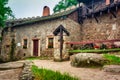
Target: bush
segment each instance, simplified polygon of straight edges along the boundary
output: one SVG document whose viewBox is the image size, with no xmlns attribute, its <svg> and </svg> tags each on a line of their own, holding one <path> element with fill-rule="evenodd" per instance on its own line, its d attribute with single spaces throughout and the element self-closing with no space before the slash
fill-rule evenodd
<svg viewBox="0 0 120 80">
<path fill-rule="evenodd" d="M 83 50 L 88 49 L 94 49 L 94 44 L 92 43 L 88 43 L 90 44 L 86 44 L 80 48 Z"/>
<path fill-rule="evenodd" d="M 0 41 L 2 41 L 2 37 L 0 37 Z"/>
<path fill-rule="evenodd" d="M 100 49 L 107 49 L 107 46 L 104 44 L 103 43 L 100 47 Z"/>
<path fill-rule="evenodd" d="M 71 77 L 69 74 L 64 73 L 63 75 L 59 72 L 58 71 L 54 72 L 54 71 L 41 68 L 41 69 L 34 65 L 32 67 L 32 73 L 34 74 L 35 78 L 34 80 L 78 80 L 78 78 Z"/>
<path fill-rule="evenodd" d="M 4 62 L 0 56 L 0 63 L 3 63 Z"/>
</svg>

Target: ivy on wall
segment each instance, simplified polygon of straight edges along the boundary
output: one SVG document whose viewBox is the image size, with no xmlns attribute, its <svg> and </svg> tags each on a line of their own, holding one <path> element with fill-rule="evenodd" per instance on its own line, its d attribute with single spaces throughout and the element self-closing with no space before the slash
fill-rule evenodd
<svg viewBox="0 0 120 80">
<path fill-rule="evenodd" d="M 12 39 L 11 43 L 10 56 L 10 61 L 13 61 L 15 58 L 14 59 L 16 45 L 15 43 L 15 39 Z"/>
</svg>

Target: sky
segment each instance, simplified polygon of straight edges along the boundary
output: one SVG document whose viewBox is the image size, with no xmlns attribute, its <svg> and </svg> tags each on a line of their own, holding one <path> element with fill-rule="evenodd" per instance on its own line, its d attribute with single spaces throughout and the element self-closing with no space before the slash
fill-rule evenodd
<svg viewBox="0 0 120 80">
<path fill-rule="evenodd" d="M 16 18 L 24 18 L 31 17 L 42 16 L 43 8 L 45 6 L 51 7 L 50 8 L 51 12 L 50 10 L 51 15 L 53 12 L 53 7 L 57 4 L 59 4 L 57 3 L 61 0 L 9 0 L 8 5 L 9 7 L 10 5 L 11 10 L 12 8 L 13 14 L 14 14 Z"/>
</svg>

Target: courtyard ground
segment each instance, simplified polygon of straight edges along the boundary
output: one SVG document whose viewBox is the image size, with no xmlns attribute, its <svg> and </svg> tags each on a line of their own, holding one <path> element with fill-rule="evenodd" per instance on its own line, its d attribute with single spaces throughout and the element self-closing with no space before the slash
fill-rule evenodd
<svg viewBox="0 0 120 80">
<path fill-rule="evenodd" d="M 21 62 L 19 62 L 18 60 L 17 62 L 13 62 L 3 63 L 0 64 L 0 80 L 19 80 L 19 77 L 21 73 L 23 65 L 24 65 L 24 62 L 19 61 Z"/>
<path fill-rule="evenodd" d="M 34 64 L 40 68 L 44 68 L 49 69 L 56 71 L 60 71 L 62 73 L 69 73 L 70 75 L 78 77 L 80 80 L 120 80 L 120 74 L 116 74 L 105 72 L 101 69 L 99 68 L 77 68 L 73 67 L 70 65 L 70 61 L 62 62 L 55 62 L 52 60 L 34 60 L 34 62 L 33 60 Z"/>
<path fill-rule="evenodd" d="M 19 76 L 21 71 L 21 69 L 11 69 L 9 70 L 0 70 L 0 80 L 19 80 Z"/>
<path fill-rule="evenodd" d="M 60 62 L 55 62 L 52 60 L 33 60 L 34 64 L 40 68 L 44 68 L 56 71 L 60 71 L 62 73 L 68 73 L 72 76 L 78 77 L 80 80 L 120 80 L 120 74 L 116 74 L 105 72 L 100 68 L 79 68 L 73 67 L 70 65 L 70 61 Z M 14 63 L 9 62 L 11 63 L 0 64 L 0 68 L 2 69 L 4 68 L 8 68 L 8 67 L 12 69 L 6 70 L 0 70 L 0 80 L 19 80 L 19 76 L 21 72 L 21 70 L 22 69 L 18 68 L 22 66 L 22 64 L 18 62 L 12 62 Z M 18 69 L 13 69 L 16 68 Z M 23 60 L 22 62 L 24 62 Z"/>
</svg>

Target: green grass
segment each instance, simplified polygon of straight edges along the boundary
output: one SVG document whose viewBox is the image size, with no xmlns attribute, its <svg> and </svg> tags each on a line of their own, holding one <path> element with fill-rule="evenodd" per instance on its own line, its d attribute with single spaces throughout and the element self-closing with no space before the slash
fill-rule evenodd
<svg viewBox="0 0 120 80">
<path fill-rule="evenodd" d="M 109 59 L 109 63 L 107 64 L 120 64 L 120 57 L 114 56 L 116 55 L 109 54 L 105 54 L 103 55 L 108 61 Z"/>
<path fill-rule="evenodd" d="M 58 71 L 54 72 L 54 71 L 41 68 L 36 67 L 38 66 L 33 65 L 32 68 L 32 73 L 34 74 L 35 78 L 34 80 L 78 80 L 78 78 L 72 77 L 68 74 L 66 73 L 62 74 L 59 72 Z"/>
<path fill-rule="evenodd" d="M 103 49 L 99 50 L 101 49 L 93 50 L 95 49 L 91 50 L 71 50 L 69 51 L 70 55 L 72 53 L 105 53 L 112 52 L 116 52 L 120 51 L 120 48 L 115 48 L 117 49 Z"/>
<path fill-rule="evenodd" d="M 53 57 L 29 57 L 24 60 L 49 60 Z"/>
</svg>

